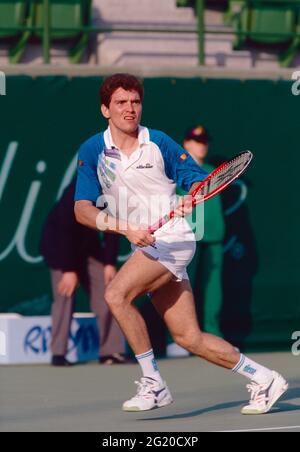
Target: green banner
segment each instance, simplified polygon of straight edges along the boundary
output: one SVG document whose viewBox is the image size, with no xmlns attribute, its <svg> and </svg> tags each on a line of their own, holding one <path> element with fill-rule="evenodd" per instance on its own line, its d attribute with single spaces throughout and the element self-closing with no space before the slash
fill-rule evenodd
<svg viewBox="0 0 300 452">
<path fill-rule="evenodd" d="M 145 80 L 146 95 L 142 122 L 149 127 L 161 129 L 180 142 L 187 127 L 199 123 L 205 124 L 213 138 L 210 153 L 216 163 L 244 149 L 251 149 L 256 157 L 245 178 L 223 197 L 227 225 L 224 252 L 223 290 L 224 300 L 222 315 L 223 328 L 228 338 L 237 341 L 241 340 L 249 347 L 254 348 L 286 346 L 290 343 L 292 332 L 300 328 L 299 278 L 300 270 L 300 241 L 298 233 L 300 225 L 297 203 L 296 172 L 300 162 L 298 136 L 300 98 L 292 95 L 290 82 L 153 78 Z M 19 306 L 36 306 L 36 312 L 45 310 L 51 299 L 48 272 L 39 255 L 38 247 L 41 228 L 48 212 L 74 174 L 77 148 L 88 137 L 106 126 L 100 114 L 98 94 L 101 77 L 88 77 L 84 78 L 11 76 L 6 79 L 6 96 L 0 96 L 0 205 L 1 224 L 0 245 L 0 273 L 1 277 L 0 310 L 5 312 Z M 123 242 L 119 262 L 124 260 L 129 251 L 128 243 Z"/>
</svg>

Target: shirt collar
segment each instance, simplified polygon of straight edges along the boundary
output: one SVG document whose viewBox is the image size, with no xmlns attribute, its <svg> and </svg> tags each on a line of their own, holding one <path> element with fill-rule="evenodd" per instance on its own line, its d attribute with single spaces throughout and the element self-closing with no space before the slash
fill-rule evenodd
<svg viewBox="0 0 300 452">
<path fill-rule="evenodd" d="M 150 143 L 150 137 L 148 128 L 147 128 L 140 125 L 138 127 L 138 136 L 139 146 L 145 145 Z M 116 145 L 114 143 L 111 133 L 110 127 L 109 127 L 104 131 L 104 136 L 105 146 L 110 149 L 114 148 L 118 149 Z"/>
<path fill-rule="evenodd" d="M 150 136 L 148 128 L 144 127 L 140 125 L 139 126 L 138 132 L 138 136 L 139 144 L 141 145 L 145 144 L 149 144 L 150 142 Z"/>
</svg>

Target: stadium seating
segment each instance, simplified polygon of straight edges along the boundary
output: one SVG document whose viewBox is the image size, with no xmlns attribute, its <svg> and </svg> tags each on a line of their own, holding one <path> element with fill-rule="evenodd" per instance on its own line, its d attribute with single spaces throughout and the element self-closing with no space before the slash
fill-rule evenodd
<svg viewBox="0 0 300 452">
<path fill-rule="evenodd" d="M 70 51 L 70 63 L 76 63 L 80 62 L 86 48 L 88 41 L 88 33 L 83 31 L 83 27 L 91 25 L 91 0 L 51 0 L 51 10 L 50 19 L 51 27 L 50 40 L 76 40 L 75 44 Z M 43 0 L 35 0 L 34 5 L 33 22 L 36 27 L 43 27 L 44 19 L 44 7 Z M 36 32 L 34 35 L 42 39 L 42 33 Z M 63 28 L 63 31 L 58 30 Z"/>
<path fill-rule="evenodd" d="M 24 25 L 31 25 L 31 10 L 32 6 L 29 1 L 22 1 L 9 0 L 0 2 L 0 41 L 10 41 L 12 44 L 9 49 L 9 59 L 11 63 L 17 63 L 20 59 L 25 49 L 26 44 L 30 36 L 30 32 L 23 29 Z M 3 29 L 5 28 L 11 28 L 10 31 Z"/>
<path fill-rule="evenodd" d="M 243 35 L 237 34 L 232 47 L 237 50 L 241 48 L 247 41 L 260 44 L 274 45 L 275 44 L 286 44 L 286 50 L 279 54 L 279 61 L 282 66 L 288 66 L 292 60 L 300 42 L 296 36 L 293 36 L 298 30 L 300 3 L 295 2 L 294 5 L 290 2 L 286 2 L 282 0 L 266 1 L 263 0 L 254 2 L 245 0 L 231 0 L 228 12 L 225 19 L 227 24 L 231 24 L 237 32 L 243 32 Z"/>
<path fill-rule="evenodd" d="M 24 26 L 32 26 L 41 29 L 44 27 L 44 5 L 43 0 L 27 0 L 23 1 L 11 0 L 0 1 L 0 41 L 13 42 L 9 49 L 9 59 L 11 63 L 18 63 L 20 60 L 30 37 L 42 39 L 43 35 L 43 31 L 24 31 Z M 80 62 L 88 42 L 88 33 L 83 30 L 83 27 L 91 25 L 91 9 L 92 0 L 50 0 L 51 8 L 50 20 L 51 26 L 50 41 L 57 40 L 71 40 L 76 42 L 70 51 L 70 62 L 75 63 Z M 4 30 L 9 28 L 12 30 Z"/>
<path fill-rule="evenodd" d="M 227 62 L 230 58 L 243 60 L 244 65 L 246 51 L 251 59 L 251 52 L 255 57 L 255 62 L 259 60 L 257 49 L 253 50 L 253 45 L 268 47 L 270 57 L 275 64 L 278 57 L 281 66 L 288 66 L 294 58 L 300 44 L 300 39 L 296 36 L 300 31 L 300 0 L 172 0 L 167 8 L 161 10 L 164 15 L 169 7 L 170 14 L 174 16 L 174 24 L 178 22 L 184 28 L 188 26 L 197 26 L 195 15 L 198 20 L 198 47 L 203 49 L 204 45 L 200 45 L 205 39 L 207 55 L 211 55 L 211 47 L 215 59 L 224 52 L 228 55 Z M 0 42 L 5 44 L 6 53 L 2 52 L 0 58 L 6 62 L 8 55 L 10 63 L 16 63 L 20 61 L 29 39 L 33 45 L 29 45 L 24 60 L 31 61 L 31 57 L 36 60 L 48 62 L 51 44 L 60 43 L 59 48 L 64 47 L 71 48 L 69 52 L 69 62 L 78 64 L 82 59 L 89 41 L 89 35 L 92 31 L 92 23 L 97 27 L 107 24 L 107 20 L 102 21 L 102 12 L 109 18 L 112 11 L 116 24 L 122 15 L 122 0 L 114 2 L 110 12 L 108 5 L 110 0 L 99 0 L 99 3 L 91 0 L 49 0 L 51 13 L 50 28 L 50 34 L 43 40 L 44 29 L 44 0 L 0 0 Z M 101 41 L 101 59 L 112 61 L 108 50 L 102 51 L 103 45 Z M 53 52 L 51 57 L 67 60 L 65 52 Z M 43 41 L 44 46 L 42 57 L 34 43 Z M 203 3 L 206 7 L 205 24 L 201 21 Z M 138 1 L 131 0 L 131 8 L 139 9 Z M 97 13 L 92 21 L 92 2 Z M 225 24 L 221 21 L 227 4 L 229 6 L 225 15 Z M 233 44 L 228 41 L 233 39 L 225 34 L 234 33 Z M 129 16 L 128 24 L 137 25 Z M 109 35 L 106 40 L 106 45 L 113 40 Z M 181 9 L 174 14 L 175 5 Z M 243 48 L 244 52 L 239 54 L 235 51 Z M 247 43 L 252 43 L 252 47 L 244 48 Z M 221 38 L 210 37 L 217 33 Z M 155 9 L 159 10 L 159 4 L 157 0 Z M 94 45 L 95 54 L 100 52 Z M 151 24 L 156 23 L 156 19 L 152 19 Z M 109 20 L 108 23 L 113 26 L 114 22 Z M 120 15 L 115 14 L 119 7 Z M 126 54 L 123 42 L 121 46 Z M 172 23 L 168 18 L 166 24 Z M 215 46 L 218 40 L 219 49 Z M 100 33 L 98 28 L 94 33 Z M 198 4 L 199 8 L 193 10 Z M 143 25 L 144 21 L 145 14 L 142 20 Z M 221 34 L 224 29 L 224 37 Z M 227 26 L 231 27 L 230 31 Z"/>
</svg>

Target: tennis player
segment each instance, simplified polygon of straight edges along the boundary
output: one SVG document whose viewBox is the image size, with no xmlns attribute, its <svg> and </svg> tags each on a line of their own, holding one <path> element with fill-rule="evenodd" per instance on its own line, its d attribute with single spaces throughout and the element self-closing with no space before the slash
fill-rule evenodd
<svg viewBox="0 0 300 452">
<path fill-rule="evenodd" d="M 195 253 L 195 237 L 186 219 L 181 217 L 191 210 L 189 203 L 180 203 L 176 210 L 176 217 L 152 235 L 148 231 L 148 226 L 170 211 L 170 206 L 177 202 L 175 192 L 176 184 L 189 193 L 205 178 L 206 174 L 194 161 L 183 148 L 162 132 L 149 129 L 140 125 L 142 111 L 143 85 L 135 76 L 128 74 L 114 74 L 104 80 L 100 90 L 101 113 L 108 120 L 108 128 L 87 140 L 81 147 L 79 153 L 77 188 L 75 198 L 75 214 L 78 222 L 95 229 L 116 232 L 126 237 L 132 244 L 133 254 L 122 267 L 107 288 L 105 298 L 141 366 L 142 376 L 138 383 L 137 394 L 123 404 L 123 411 L 141 411 L 166 406 L 173 401 L 171 394 L 159 371 L 153 352 L 145 322 L 133 302 L 140 294 L 152 293 L 152 303 L 167 325 L 176 343 L 205 360 L 249 378 L 248 389 L 251 393 L 250 403 L 241 410 L 243 414 L 265 414 L 286 390 L 288 385 L 281 375 L 253 361 L 240 353 L 231 345 L 219 337 L 201 332 L 197 320 L 193 296 L 186 270 Z M 104 208 L 100 212 L 96 205 Z"/>
</svg>

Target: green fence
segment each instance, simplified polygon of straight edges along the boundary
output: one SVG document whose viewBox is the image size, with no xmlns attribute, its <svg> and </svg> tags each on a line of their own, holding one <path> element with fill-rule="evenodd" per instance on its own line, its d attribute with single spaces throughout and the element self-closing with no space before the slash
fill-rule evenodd
<svg viewBox="0 0 300 452">
<path fill-rule="evenodd" d="M 143 34 L 152 33 L 177 33 L 181 34 L 190 33 L 197 34 L 198 46 L 198 65 L 205 65 L 205 41 L 207 35 L 231 35 L 235 38 L 233 48 L 238 49 L 249 38 L 261 43 L 286 43 L 284 49 L 277 48 L 280 64 L 287 68 L 293 59 L 300 44 L 299 21 L 300 0 L 230 0 L 224 19 L 229 27 L 222 29 L 218 26 L 207 25 L 205 19 L 206 0 L 196 0 L 192 2 L 181 0 L 177 2 L 177 6 L 189 6 L 193 4 L 195 9 L 196 23 L 195 27 L 145 25 L 139 26 L 108 25 L 104 23 L 96 26 L 92 22 L 92 0 L 86 0 L 29 0 L 25 1 L 9 0 L 0 5 L 0 19 L 2 15 L 0 26 L 0 35 L 4 40 L 13 38 L 13 44 L 9 49 L 9 59 L 11 63 L 18 63 L 23 55 L 27 43 L 31 37 L 40 38 L 42 42 L 44 63 L 48 65 L 51 61 L 51 42 L 58 39 L 71 39 L 75 41 L 69 55 L 71 63 L 79 63 L 85 51 L 90 34 L 117 32 L 135 32 Z M 20 4 L 24 5 L 22 10 Z"/>
<path fill-rule="evenodd" d="M 300 163 L 299 116 L 300 98 L 292 95 L 290 82 L 155 78 L 145 80 L 146 93 L 143 117 L 143 123 L 153 128 L 162 129 L 178 141 L 182 139 L 185 127 L 203 121 L 213 136 L 211 155 L 216 159 L 230 156 L 244 149 L 252 149 L 256 159 L 241 185 L 236 187 L 224 201 L 227 214 L 227 234 L 225 246 L 223 323 L 229 339 L 241 335 L 249 348 L 276 348 L 289 345 L 292 332 L 300 328 L 300 279 L 299 236 L 300 224 L 298 208 L 297 171 Z M 41 227 L 48 211 L 74 173 L 77 148 L 85 139 L 106 125 L 99 114 L 98 95 L 100 78 L 36 77 L 12 76 L 7 78 L 7 96 L 0 96 L 0 213 L 1 223 L 0 246 L 0 310 L 4 312 L 17 307 L 35 306 L 35 312 L 40 312 L 47 307 L 51 299 L 47 270 L 38 254 L 38 244 Z M 123 242 L 121 255 L 128 254 L 129 246 Z"/>
</svg>

